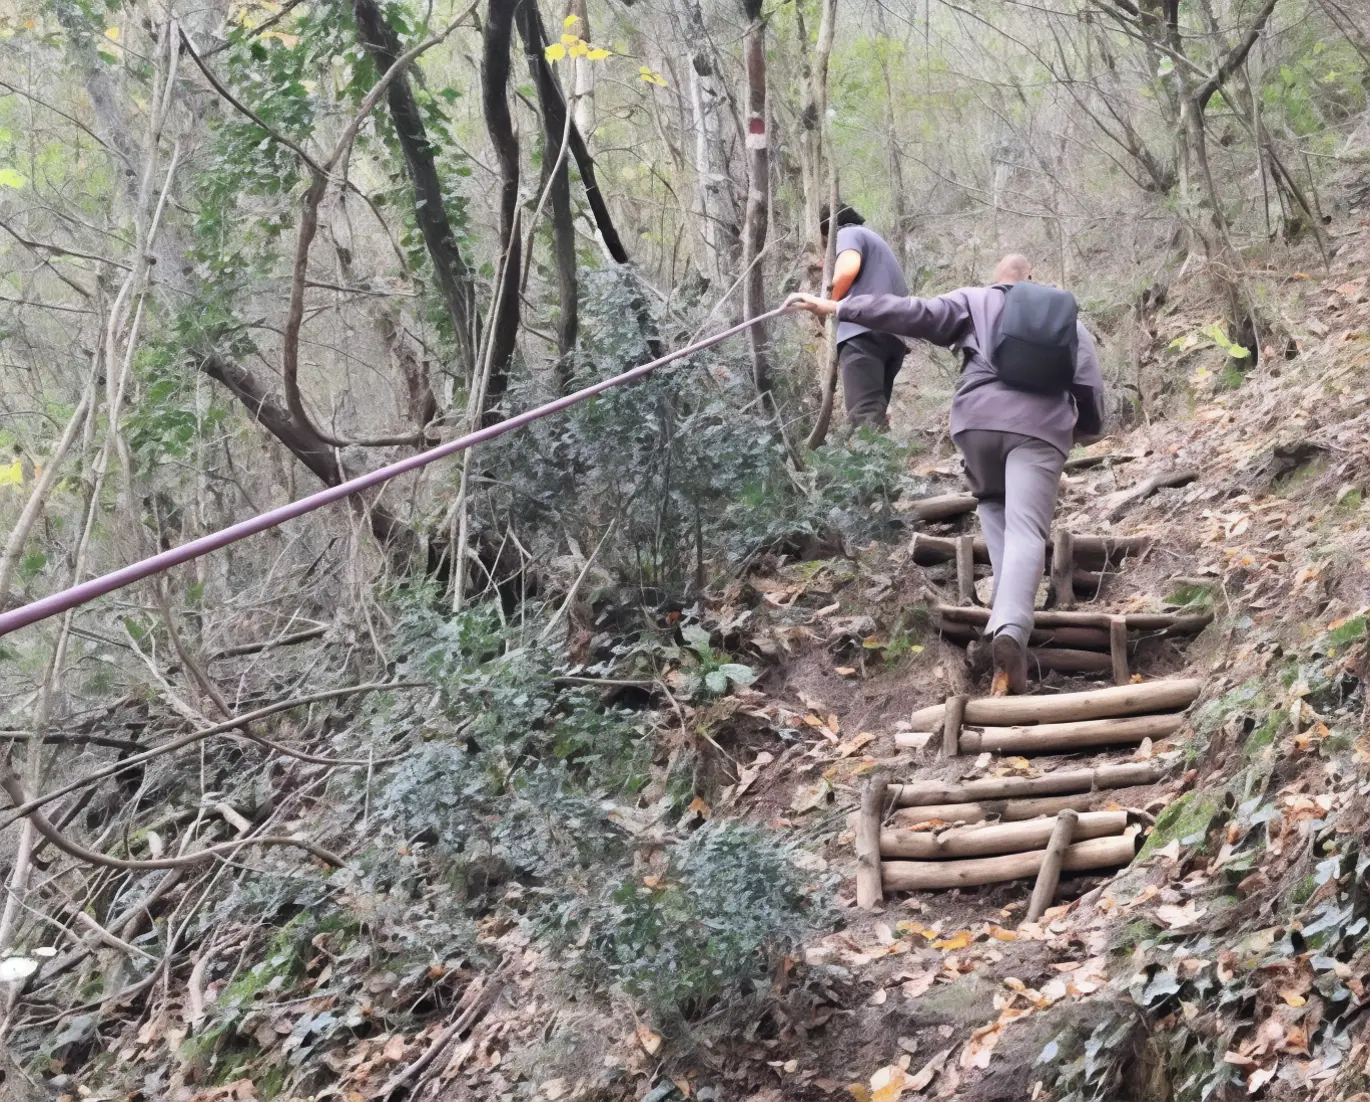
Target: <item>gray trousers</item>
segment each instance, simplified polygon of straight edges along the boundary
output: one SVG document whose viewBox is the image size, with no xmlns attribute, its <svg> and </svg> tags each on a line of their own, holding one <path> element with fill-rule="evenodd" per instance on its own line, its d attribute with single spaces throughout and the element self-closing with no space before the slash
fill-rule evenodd
<svg viewBox="0 0 1370 1102">
<path fill-rule="evenodd" d="M 992 611 L 985 635 L 1003 630 L 1026 646 L 1033 623 L 1036 592 L 1044 571 L 1045 552 L 1065 457 L 1055 446 L 1022 434 L 988 430 L 966 430 L 956 436 L 954 442 L 962 454 L 972 491 L 978 499 L 978 513 L 990 556 L 994 581 Z"/>
<path fill-rule="evenodd" d="M 866 332 L 844 340 L 838 348 L 839 362 L 847 420 L 852 426 L 869 425 L 881 427 L 887 424 L 887 413 L 895 379 L 908 349 L 901 339 L 890 334 Z"/>
</svg>

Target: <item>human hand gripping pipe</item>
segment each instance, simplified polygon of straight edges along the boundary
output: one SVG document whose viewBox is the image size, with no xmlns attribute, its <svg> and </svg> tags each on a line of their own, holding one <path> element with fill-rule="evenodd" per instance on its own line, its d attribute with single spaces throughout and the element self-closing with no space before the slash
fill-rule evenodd
<svg viewBox="0 0 1370 1102">
<path fill-rule="evenodd" d="M 791 312 L 794 306 L 788 303 L 659 358 L 502 421 L 290 503 L 93 579 L 0 614 L 0 637 L 83 604 L 131 584 L 365 490 L 566 409 L 610 389 L 638 379 L 667 364 L 722 342 L 757 324 Z"/>
</svg>

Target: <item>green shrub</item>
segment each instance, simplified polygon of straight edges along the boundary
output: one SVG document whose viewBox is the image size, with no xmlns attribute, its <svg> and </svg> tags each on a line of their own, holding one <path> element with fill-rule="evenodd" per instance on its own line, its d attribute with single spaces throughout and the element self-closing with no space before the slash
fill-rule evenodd
<svg viewBox="0 0 1370 1102">
<path fill-rule="evenodd" d="M 707 825 L 672 850 L 669 865 L 656 879 L 624 874 L 551 911 L 545 920 L 552 939 L 567 947 L 584 942 L 575 965 L 590 981 L 614 985 L 634 998 L 664 1026 L 700 1017 L 722 998 L 739 996 L 766 976 L 777 957 L 795 944 L 820 919 L 817 904 L 806 890 L 804 878 L 791 862 L 792 848 L 757 826 L 721 822 Z"/>
</svg>

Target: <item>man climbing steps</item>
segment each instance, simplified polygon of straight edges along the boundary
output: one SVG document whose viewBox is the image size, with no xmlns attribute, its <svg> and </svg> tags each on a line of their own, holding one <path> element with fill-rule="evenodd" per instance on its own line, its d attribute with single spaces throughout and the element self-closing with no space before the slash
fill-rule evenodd
<svg viewBox="0 0 1370 1102">
<path fill-rule="evenodd" d="M 951 436 L 963 458 L 990 554 L 995 588 L 987 631 L 994 665 L 993 694 L 1023 693 L 1027 686 L 1027 644 L 1032 629 L 1034 601 L 1042 573 L 1061 471 L 1073 443 L 1099 435 L 1103 419 L 1103 383 L 1092 338 L 1076 316 L 1074 300 L 1068 293 L 1031 283 L 1031 264 L 1022 255 L 1010 254 L 998 262 L 990 286 L 962 288 L 931 299 L 884 294 L 854 295 L 839 302 L 802 294 L 791 295 L 786 305 L 862 325 L 874 331 L 916 338 L 958 350 L 964 358 L 961 379 L 951 406 Z"/>
</svg>

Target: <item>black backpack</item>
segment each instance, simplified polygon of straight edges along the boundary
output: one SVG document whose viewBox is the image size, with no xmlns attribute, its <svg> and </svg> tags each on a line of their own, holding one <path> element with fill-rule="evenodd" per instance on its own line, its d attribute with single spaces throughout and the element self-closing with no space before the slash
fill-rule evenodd
<svg viewBox="0 0 1370 1102">
<path fill-rule="evenodd" d="M 999 379 L 1015 388 L 1042 394 L 1058 394 L 1068 391 L 1074 379 L 1078 345 L 1076 301 L 1071 293 L 1030 281 L 1020 281 L 1006 287 L 1003 309 L 994 335 L 989 359 Z"/>
</svg>

